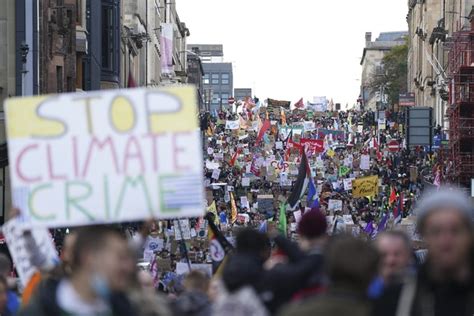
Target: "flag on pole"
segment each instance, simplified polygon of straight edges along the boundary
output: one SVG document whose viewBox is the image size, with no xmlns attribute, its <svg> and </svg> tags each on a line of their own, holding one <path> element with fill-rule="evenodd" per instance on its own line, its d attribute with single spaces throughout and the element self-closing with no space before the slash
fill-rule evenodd
<svg viewBox="0 0 474 316">
<path fill-rule="evenodd" d="M 312 202 L 317 193 L 316 187 L 315 187 L 313 179 L 311 178 L 309 182 L 309 186 L 308 190 L 307 199 L 308 205 Z"/>
<path fill-rule="evenodd" d="M 302 97 L 301 99 L 294 104 L 295 108 L 301 109 L 304 108 L 304 102 Z"/>
<path fill-rule="evenodd" d="M 236 222 L 237 218 L 237 208 L 233 193 L 234 192 L 230 192 L 231 211 L 231 223 L 234 224 Z"/>
<path fill-rule="evenodd" d="M 302 152 L 302 158 L 300 164 L 298 175 L 293 187 L 292 191 L 288 199 L 288 203 L 291 209 L 295 208 L 306 190 L 310 181 L 311 174 L 306 154 L 304 150 Z"/>
<path fill-rule="evenodd" d="M 284 112 L 283 108 L 281 108 L 281 124 L 282 126 L 286 126 L 287 124 L 285 110 Z"/>
<path fill-rule="evenodd" d="M 393 215 L 395 220 L 395 224 L 397 224 L 401 222 L 402 221 L 403 213 L 403 193 L 401 192 L 399 196 L 398 202 L 396 207 L 394 208 Z"/>
<path fill-rule="evenodd" d="M 389 205 L 393 205 L 393 203 L 395 203 L 397 199 L 396 191 L 395 190 L 393 186 L 391 189 L 391 193 L 389 199 Z"/>
<path fill-rule="evenodd" d="M 214 214 L 208 212 L 204 218 L 208 220 L 209 230 L 208 228 L 209 247 L 209 251 L 213 264 L 213 271 L 216 272 L 219 267 L 224 260 L 226 255 L 232 252 L 234 248 L 222 233 L 214 222 L 215 222 Z"/>
<path fill-rule="evenodd" d="M 389 212 L 385 212 L 378 225 L 377 229 L 377 233 L 380 232 L 384 231 L 389 217 Z"/>
<path fill-rule="evenodd" d="M 232 157 L 229 163 L 232 167 L 234 166 L 237 158 L 240 153 L 241 153 L 242 149 L 241 147 L 238 147 L 236 151 Z"/>
<path fill-rule="evenodd" d="M 279 220 L 278 229 L 282 235 L 283 234 L 286 238 L 287 236 L 287 224 L 286 209 L 286 205 L 287 204 L 283 203 L 280 205 Z"/>
<path fill-rule="evenodd" d="M 270 130 L 271 124 L 270 120 L 265 120 L 262 125 L 262 127 L 261 127 L 256 140 L 256 146 L 258 146 L 261 140 L 262 140 L 265 133 L 269 128 Z"/>
</svg>

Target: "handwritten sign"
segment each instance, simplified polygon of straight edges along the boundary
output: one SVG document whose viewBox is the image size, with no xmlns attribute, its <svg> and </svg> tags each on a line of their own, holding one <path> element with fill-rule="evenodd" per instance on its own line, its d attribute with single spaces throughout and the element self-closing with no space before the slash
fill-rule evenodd
<svg viewBox="0 0 474 316">
<path fill-rule="evenodd" d="M 360 164 L 360 169 L 365 170 L 369 170 L 370 168 L 370 156 L 368 155 L 361 155 Z"/>
<path fill-rule="evenodd" d="M 378 193 L 378 186 L 379 182 L 377 176 L 371 176 L 367 177 L 359 178 L 353 181 L 352 186 L 352 194 L 354 198 L 358 198 L 370 196 L 376 196 Z"/>
<path fill-rule="evenodd" d="M 328 210 L 338 211 L 342 210 L 342 200 L 336 200 L 330 199 L 328 202 Z"/>
<path fill-rule="evenodd" d="M 324 140 L 307 139 L 303 138 L 300 141 L 301 145 L 308 149 L 308 151 L 312 154 L 320 153 L 324 152 Z"/>
<path fill-rule="evenodd" d="M 26 286 L 33 274 L 40 269 L 50 269 L 60 262 L 58 256 L 56 249 L 47 229 L 38 227 L 32 229 L 19 218 L 14 218 L 3 225 L 2 230 L 7 242 L 7 245 L 19 276 L 21 283 Z M 25 230 L 29 230 L 31 232 L 25 235 Z"/>
<path fill-rule="evenodd" d="M 225 128 L 231 130 L 238 130 L 240 127 L 240 120 L 236 120 L 234 121 L 226 121 Z"/>
<path fill-rule="evenodd" d="M 16 206 L 21 208 L 22 215 L 36 225 L 55 227 L 131 221 L 149 218 L 168 218 L 200 216 L 204 207 L 202 164 L 202 152 L 197 119 L 196 93 L 193 87 L 183 86 L 159 89 L 134 89 L 114 90 L 77 94 L 68 94 L 8 99 L 5 103 L 13 199 Z"/>
</svg>

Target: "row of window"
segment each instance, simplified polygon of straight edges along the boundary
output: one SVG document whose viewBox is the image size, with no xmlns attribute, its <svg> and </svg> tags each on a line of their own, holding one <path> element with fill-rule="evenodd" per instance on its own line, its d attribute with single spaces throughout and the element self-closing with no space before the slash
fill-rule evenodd
<svg viewBox="0 0 474 316">
<path fill-rule="evenodd" d="M 217 85 L 222 84 L 220 85 L 225 85 L 230 83 L 230 74 L 228 73 L 220 73 L 222 74 L 216 73 L 214 73 L 210 74 L 208 73 L 204 75 L 203 82 L 205 84 L 210 84 Z"/>
<path fill-rule="evenodd" d="M 222 94 L 216 93 L 214 93 L 212 97 L 211 103 L 215 105 L 219 105 L 221 104 L 226 105 L 230 96 L 230 94 L 226 93 L 220 93 Z"/>
</svg>

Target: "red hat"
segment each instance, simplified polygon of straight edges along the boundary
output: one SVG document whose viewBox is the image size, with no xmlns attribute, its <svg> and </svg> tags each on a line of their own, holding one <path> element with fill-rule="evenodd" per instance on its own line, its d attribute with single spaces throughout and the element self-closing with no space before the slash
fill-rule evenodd
<svg viewBox="0 0 474 316">
<path fill-rule="evenodd" d="M 322 236 L 326 234 L 327 228 L 327 223 L 325 215 L 316 208 L 314 208 L 307 212 L 303 215 L 299 223 L 297 231 L 299 235 L 308 238 L 317 238 Z"/>
</svg>

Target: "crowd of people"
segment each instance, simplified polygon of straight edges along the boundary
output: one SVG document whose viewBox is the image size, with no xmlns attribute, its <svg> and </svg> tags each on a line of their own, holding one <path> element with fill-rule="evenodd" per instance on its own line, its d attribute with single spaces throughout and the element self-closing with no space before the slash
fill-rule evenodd
<svg viewBox="0 0 474 316">
<path fill-rule="evenodd" d="M 244 315 L 248 316 L 283 315 L 474 315 L 474 221 L 473 205 L 463 190 L 444 185 L 444 176 L 450 166 L 441 153 L 424 147 L 408 148 L 404 141 L 404 117 L 402 112 L 340 111 L 316 111 L 310 108 L 287 108 L 248 98 L 229 109 L 214 113 L 201 113 L 200 120 L 203 139 L 205 189 L 208 206 L 201 218 L 146 221 L 115 226 L 93 226 L 56 232 L 61 261 L 54 269 L 40 269 L 20 292 L 12 274 L 13 266 L 8 256 L 0 254 L 0 315 L 95 315 L 99 316 L 138 315 Z"/>
</svg>

